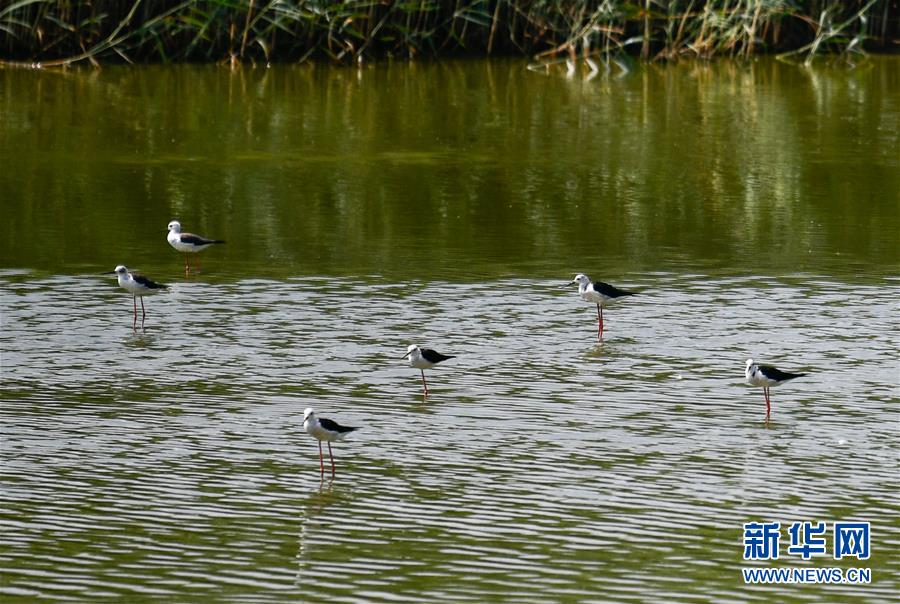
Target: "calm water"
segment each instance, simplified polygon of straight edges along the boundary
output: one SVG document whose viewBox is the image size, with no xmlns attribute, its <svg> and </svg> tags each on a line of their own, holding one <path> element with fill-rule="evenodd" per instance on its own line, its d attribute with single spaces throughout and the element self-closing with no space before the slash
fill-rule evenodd
<svg viewBox="0 0 900 604">
<path fill-rule="evenodd" d="M 801 68 L 779 63 L 656 66 L 591 80 L 531 72 L 518 62 L 379 65 L 365 68 L 282 67 L 233 73 L 216 67 L 144 67 L 64 72 L 0 71 L 0 293 L 3 403 L 0 409 L 0 598 L 9 602 L 60 601 L 558 601 L 894 601 L 900 586 L 898 295 L 900 291 L 900 58 L 877 58 L 860 69 Z M 751 521 L 871 521 L 871 560 L 832 560 L 830 554 L 807 562 L 787 553 L 786 529 L 777 566 L 872 568 L 872 585 L 745 587 L 741 524 Z M 301 430 L 304 408 L 363 429 L 335 446 L 337 478 L 320 481 L 316 443 Z M 580 271 L 641 293 L 606 312 L 605 342 L 597 344 L 595 310 L 562 285 Z M 101 273 L 122 262 L 172 286 L 148 299 L 145 329 L 132 331 L 131 298 Z M 188 228 L 229 242 L 202 255 L 203 270 L 185 279 L 181 258 L 165 243 L 165 226 L 176 217 Z M 811 374 L 772 391 L 773 421 L 765 427 L 763 393 L 742 383 L 748 356 Z M 428 373 L 431 396 L 423 403 L 419 374 L 400 359 L 412 341 L 458 356 Z"/>
</svg>

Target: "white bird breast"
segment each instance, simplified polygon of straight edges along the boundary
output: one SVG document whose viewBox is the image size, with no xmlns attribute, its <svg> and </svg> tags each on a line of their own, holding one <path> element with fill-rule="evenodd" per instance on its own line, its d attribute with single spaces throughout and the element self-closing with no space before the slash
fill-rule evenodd
<svg viewBox="0 0 900 604">
<path fill-rule="evenodd" d="M 185 252 L 191 252 L 200 249 L 192 245 L 181 243 L 181 234 L 170 231 L 167 237 L 168 242 L 178 251 Z"/>
<path fill-rule="evenodd" d="M 609 301 L 609 299 L 594 291 L 590 290 L 585 291 L 581 292 L 582 299 L 589 302 L 598 303 L 602 305 L 606 305 Z"/>
<path fill-rule="evenodd" d="M 130 275 L 126 275 L 124 276 L 119 276 L 118 279 L 119 285 L 123 288 L 132 293 L 144 293 L 148 290 L 142 286 L 130 277 Z"/>
<path fill-rule="evenodd" d="M 601 302 L 603 298 L 594 292 L 590 291 L 582 291 L 581 294 L 582 299 L 589 302 Z"/>
<path fill-rule="evenodd" d="M 747 371 L 747 381 L 752 385 L 760 387 L 770 387 L 778 385 L 778 382 L 769 379 L 764 376 L 761 371 L 754 367 Z"/>
<path fill-rule="evenodd" d="M 415 368 L 424 369 L 433 367 L 433 364 L 424 359 L 417 351 L 410 355 L 409 360 L 411 366 Z"/>
<path fill-rule="evenodd" d="M 317 422 L 314 424 L 308 421 L 304 421 L 304 428 L 306 432 L 315 438 L 321 441 L 328 441 L 332 442 L 340 439 L 343 435 L 339 433 L 326 430 Z"/>
</svg>

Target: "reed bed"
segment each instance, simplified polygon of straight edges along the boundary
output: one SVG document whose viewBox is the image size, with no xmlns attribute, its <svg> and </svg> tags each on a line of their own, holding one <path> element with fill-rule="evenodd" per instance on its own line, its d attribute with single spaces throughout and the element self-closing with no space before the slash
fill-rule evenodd
<svg viewBox="0 0 900 604">
<path fill-rule="evenodd" d="M 673 60 L 683 57 L 748 56 L 762 52 L 778 52 L 810 59 L 822 53 L 849 57 L 866 49 L 889 49 L 897 45 L 899 8 L 897 0 L 588 0 L 342 0 L 9 0 L 0 7 L 0 52 L 4 63 L 55 65 L 87 61 L 167 62 L 178 61 L 215 61 L 236 64 L 319 60 L 355 62 L 379 58 L 409 58 L 454 55 L 524 55 L 544 63 L 584 61 L 596 69 L 596 62 L 634 56 L 649 60 Z"/>
</svg>

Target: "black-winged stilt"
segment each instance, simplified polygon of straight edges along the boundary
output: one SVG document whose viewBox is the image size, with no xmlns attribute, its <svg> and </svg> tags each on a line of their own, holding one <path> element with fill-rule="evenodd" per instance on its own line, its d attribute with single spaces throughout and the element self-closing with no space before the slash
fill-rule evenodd
<svg viewBox="0 0 900 604">
<path fill-rule="evenodd" d="M 454 358 L 454 356 L 443 355 L 431 349 L 421 348 L 416 345 L 409 345 L 407 353 L 402 358 L 408 358 L 410 366 L 420 369 L 422 377 L 424 396 L 427 397 L 428 393 L 427 385 L 424 373 L 424 369 L 429 369 L 433 367 L 437 364 L 448 359 Z"/>
<path fill-rule="evenodd" d="M 330 442 L 340 440 L 347 434 L 359 428 L 353 427 L 341 426 L 335 421 L 325 418 L 317 418 L 314 408 L 306 408 L 304 412 L 304 418 L 303 427 L 306 432 L 318 440 L 320 459 L 320 473 L 324 475 L 324 463 L 321 442 L 326 440 L 328 447 L 332 469 L 332 476 L 335 476 L 335 465 L 331 446 Z"/>
<path fill-rule="evenodd" d="M 144 276 L 137 273 L 129 272 L 127 268 L 123 265 L 118 265 L 115 270 L 107 274 L 113 274 L 117 275 L 119 286 L 125 289 L 133 294 L 134 314 L 133 329 L 136 328 L 137 309 L 136 304 L 137 298 L 141 298 L 142 314 L 142 328 L 146 317 L 146 312 L 143 300 L 144 294 L 154 293 L 169 286 L 157 283 Z"/>
<path fill-rule="evenodd" d="M 634 292 L 625 291 L 603 282 L 592 282 L 588 276 L 583 274 L 577 274 L 572 281 L 566 284 L 566 288 L 574 284 L 578 284 L 580 296 L 583 300 L 596 303 L 598 316 L 598 339 L 602 339 L 603 329 L 604 331 L 603 308 L 623 297 L 627 296 L 634 295 Z"/>
<path fill-rule="evenodd" d="M 180 222 L 173 220 L 168 225 L 168 231 L 167 240 L 172 247 L 178 251 L 185 253 L 185 272 L 187 275 L 190 271 L 188 254 L 199 252 L 214 244 L 222 244 L 226 241 L 208 239 L 194 234 L 183 232 Z M 199 270 L 199 258 L 198 256 L 197 267 Z"/>
<path fill-rule="evenodd" d="M 771 412 L 771 408 L 769 388 L 778 386 L 790 380 L 807 375 L 804 373 L 791 373 L 782 371 L 770 365 L 762 365 L 755 363 L 753 359 L 748 359 L 746 362 L 745 376 L 748 383 L 754 386 L 762 387 L 767 408 L 765 420 L 768 424 Z"/>
</svg>

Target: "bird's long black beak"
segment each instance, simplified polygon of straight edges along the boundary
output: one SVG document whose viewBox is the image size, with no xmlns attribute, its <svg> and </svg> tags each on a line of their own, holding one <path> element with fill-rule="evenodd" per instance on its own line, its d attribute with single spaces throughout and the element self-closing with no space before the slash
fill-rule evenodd
<svg viewBox="0 0 900 604">
<path fill-rule="evenodd" d="M 117 274 L 116 271 L 107 271 L 109 272 L 105 272 L 99 273 L 102 275 L 110 275 Z"/>
<path fill-rule="evenodd" d="M 575 280 L 568 282 L 564 285 L 560 287 L 568 287 L 574 284 L 577 284 L 577 281 L 573 281 Z"/>
<path fill-rule="evenodd" d="M 404 359 L 408 357 L 411 353 L 411 352 L 412 351 L 408 352 L 404 355 L 402 355 L 404 356 L 400 358 L 403 359 Z"/>
</svg>

